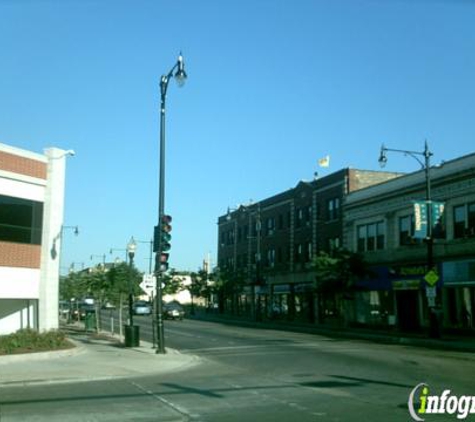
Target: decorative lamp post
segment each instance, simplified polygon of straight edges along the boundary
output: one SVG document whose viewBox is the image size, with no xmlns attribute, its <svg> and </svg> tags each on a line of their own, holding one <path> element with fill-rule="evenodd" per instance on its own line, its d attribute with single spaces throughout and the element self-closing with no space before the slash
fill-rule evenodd
<svg viewBox="0 0 475 422">
<path fill-rule="evenodd" d="M 129 312 L 129 324 L 125 326 L 125 347 L 138 347 L 140 342 L 139 339 L 140 339 L 139 326 L 134 326 L 133 321 L 133 263 L 137 245 L 133 237 L 132 236 L 127 245 L 127 252 L 129 260 L 129 278 L 128 276 L 129 290 L 128 304 Z"/>
<path fill-rule="evenodd" d="M 129 260 L 130 273 L 129 280 L 129 295 L 128 299 L 129 311 L 129 325 L 133 327 L 133 285 L 132 278 L 133 262 L 135 254 L 136 248 L 136 242 L 132 236 L 127 246 L 127 252 Z"/>
<path fill-rule="evenodd" d="M 183 86 L 187 77 L 184 67 L 184 61 L 180 52 L 176 63 L 166 75 L 162 75 L 160 83 L 161 100 L 160 115 L 160 154 L 159 185 L 159 199 L 158 222 L 158 230 L 161 226 L 165 208 L 165 125 L 166 97 L 169 80 L 174 77 L 179 87 Z M 156 298 L 155 315 L 156 321 L 158 346 L 155 353 L 165 354 L 162 296 L 162 288 L 163 272 L 160 264 L 163 251 L 161 237 L 159 235 L 157 245 L 155 245 L 156 257 L 155 267 L 156 283 Z"/>
<path fill-rule="evenodd" d="M 381 147 L 380 156 L 378 160 L 381 167 L 385 166 L 387 162 L 386 152 L 393 152 L 402 153 L 415 159 L 421 166 L 424 170 L 425 174 L 425 197 L 427 221 L 426 220 L 427 227 L 425 239 L 427 247 L 427 270 L 426 279 L 431 275 L 435 274 L 433 252 L 433 224 L 431 190 L 430 159 L 433 154 L 429 149 L 427 141 L 425 141 L 424 150 L 422 151 L 415 151 L 386 148 L 384 144 Z M 440 331 L 438 319 L 434 307 L 434 303 L 429 302 L 430 322 L 430 337 L 440 337 Z M 423 156 L 423 160 L 419 158 Z"/>
</svg>

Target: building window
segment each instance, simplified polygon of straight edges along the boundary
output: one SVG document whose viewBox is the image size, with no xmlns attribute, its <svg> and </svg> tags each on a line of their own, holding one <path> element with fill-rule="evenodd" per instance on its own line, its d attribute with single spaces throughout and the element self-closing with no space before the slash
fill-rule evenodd
<svg viewBox="0 0 475 422">
<path fill-rule="evenodd" d="M 372 251 L 376 249 L 376 224 L 372 223 L 374 224 L 368 224 L 367 227 L 367 240 L 366 245 L 367 251 Z"/>
<path fill-rule="evenodd" d="M 0 195 L 0 240 L 11 242 L 40 245 L 41 243 L 43 212 L 43 203 L 40 202 Z"/>
<path fill-rule="evenodd" d="M 248 225 L 244 225 L 243 228 L 242 234 L 243 238 L 243 240 L 248 240 L 249 234 L 249 227 Z"/>
<path fill-rule="evenodd" d="M 459 238 L 470 237 L 475 236 L 475 203 L 470 203 L 454 207 L 453 213 L 454 238 Z"/>
<path fill-rule="evenodd" d="M 261 225 L 260 220 L 261 219 L 253 221 L 253 222 L 251 230 L 251 237 L 256 238 L 258 233 L 258 232 L 260 232 Z"/>
<path fill-rule="evenodd" d="M 366 249 L 367 228 L 366 225 L 360 225 L 362 226 L 358 226 L 357 231 L 358 238 L 357 243 L 357 248 L 358 252 L 364 252 Z"/>
<path fill-rule="evenodd" d="M 312 212 L 312 208 L 313 207 L 309 206 L 305 209 L 305 222 L 306 226 L 310 226 L 311 222 Z"/>
<path fill-rule="evenodd" d="M 415 226 L 414 221 L 414 215 L 412 214 L 399 218 L 399 245 L 407 245 L 415 243 L 414 234 L 414 230 Z"/>
<path fill-rule="evenodd" d="M 300 207 L 297 211 L 296 228 L 300 228 L 301 227 L 303 223 L 304 217 L 303 209 L 301 208 Z"/>
<path fill-rule="evenodd" d="M 232 245 L 234 242 L 234 230 L 229 230 L 231 231 L 228 231 L 227 239 L 227 243 L 228 245 Z"/>
<path fill-rule="evenodd" d="M 266 222 L 266 231 L 269 236 L 274 234 L 275 228 L 275 218 L 273 217 L 269 217 Z"/>
<path fill-rule="evenodd" d="M 301 262 L 303 253 L 303 245 L 301 244 L 297 244 L 295 247 L 295 262 Z"/>
<path fill-rule="evenodd" d="M 340 208 L 340 199 L 338 198 L 333 198 L 328 201 L 328 220 L 334 220 L 338 218 L 339 218 Z"/>
<path fill-rule="evenodd" d="M 278 217 L 278 229 L 281 230 L 284 228 L 284 219 L 282 214 L 281 213 Z"/>
<path fill-rule="evenodd" d="M 305 262 L 310 262 L 312 259 L 312 252 L 313 254 L 312 243 L 310 242 L 309 241 L 306 245 L 306 249 Z"/>
<path fill-rule="evenodd" d="M 275 263 L 276 253 L 275 249 L 269 249 L 267 252 L 267 263 L 270 268 L 274 268 L 275 267 Z"/>
<path fill-rule="evenodd" d="M 340 238 L 338 237 L 334 237 L 336 238 L 329 238 L 328 241 L 328 249 L 330 253 L 334 252 L 334 251 L 339 249 L 341 245 Z"/>
<path fill-rule="evenodd" d="M 384 222 L 381 221 L 376 224 L 376 249 L 380 250 L 384 249 L 385 237 L 386 231 Z"/>
<path fill-rule="evenodd" d="M 407 216 L 401 217 L 399 219 L 399 244 L 402 245 L 410 244 L 414 231 L 414 219 L 412 214 Z"/>
<path fill-rule="evenodd" d="M 360 252 L 380 250 L 384 249 L 385 239 L 385 226 L 383 221 L 357 226 L 357 251 Z"/>
</svg>

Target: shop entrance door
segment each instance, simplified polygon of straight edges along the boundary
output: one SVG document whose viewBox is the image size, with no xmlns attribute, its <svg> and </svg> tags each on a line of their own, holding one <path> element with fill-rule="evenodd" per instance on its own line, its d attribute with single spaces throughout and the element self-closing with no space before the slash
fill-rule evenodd
<svg viewBox="0 0 475 422">
<path fill-rule="evenodd" d="M 419 303 L 418 298 L 419 290 L 400 290 L 396 292 L 397 309 L 398 315 L 398 324 L 401 331 L 416 331 L 420 329 L 419 316 Z"/>
</svg>

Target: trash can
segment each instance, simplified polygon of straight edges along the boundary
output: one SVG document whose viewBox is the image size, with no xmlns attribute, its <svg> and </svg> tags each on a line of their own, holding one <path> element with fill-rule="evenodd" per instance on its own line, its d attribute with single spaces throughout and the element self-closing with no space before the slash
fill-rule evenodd
<svg viewBox="0 0 475 422">
<path fill-rule="evenodd" d="M 124 325 L 125 341 L 125 347 L 139 347 L 140 337 L 140 333 L 139 326 L 135 325 L 131 326 L 132 325 Z"/>
<path fill-rule="evenodd" d="M 85 330 L 88 331 L 95 331 L 96 329 L 96 318 L 95 311 L 87 311 L 85 314 Z"/>
</svg>

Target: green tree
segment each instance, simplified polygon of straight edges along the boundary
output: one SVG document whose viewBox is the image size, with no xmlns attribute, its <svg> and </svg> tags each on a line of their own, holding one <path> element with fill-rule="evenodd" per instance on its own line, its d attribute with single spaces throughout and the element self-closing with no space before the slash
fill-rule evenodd
<svg viewBox="0 0 475 422">
<path fill-rule="evenodd" d="M 315 272 L 316 290 L 318 301 L 318 316 L 321 323 L 327 315 L 333 315 L 340 316 L 343 312 L 343 299 L 349 299 L 353 298 L 356 287 L 356 281 L 365 277 L 368 273 L 368 268 L 366 263 L 360 254 L 341 249 L 336 251 L 331 255 L 325 252 L 320 252 L 313 260 L 313 268 Z"/>
<path fill-rule="evenodd" d="M 198 272 L 194 272 L 190 273 L 191 283 L 188 287 L 190 294 L 195 297 L 202 297 L 209 298 L 208 279 L 208 273 L 204 270 L 200 269 Z"/>
<path fill-rule="evenodd" d="M 184 279 L 181 275 L 185 275 L 184 273 L 180 273 L 173 269 L 172 268 L 169 272 L 164 274 L 163 277 L 164 288 L 163 288 L 162 292 L 165 296 L 167 294 L 172 295 L 178 293 L 184 289 L 183 283 Z"/>
<path fill-rule="evenodd" d="M 123 306 L 130 291 L 131 288 L 134 297 L 141 293 L 140 284 L 143 275 L 134 267 L 131 268 L 127 263 L 123 262 L 113 266 L 107 273 L 107 281 L 108 285 L 107 296 L 107 300 L 113 304 L 116 305 L 119 311 L 119 333 L 122 337 L 123 321 Z"/>
<path fill-rule="evenodd" d="M 242 293 L 245 283 L 245 275 L 241 272 L 236 272 L 226 269 L 218 270 L 213 274 L 214 286 L 214 290 L 218 298 L 218 308 L 220 313 L 225 312 L 229 307 L 232 314 L 237 313 L 238 307 L 238 295 Z"/>
<path fill-rule="evenodd" d="M 60 278 L 59 291 L 59 295 L 61 300 L 65 300 L 70 301 L 71 299 L 75 299 L 82 298 L 85 294 L 86 289 L 81 276 L 79 273 L 72 272 L 65 276 Z"/>
</svg>

